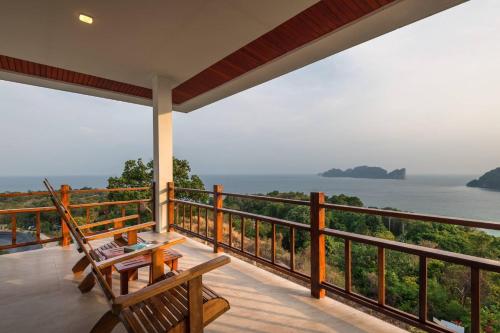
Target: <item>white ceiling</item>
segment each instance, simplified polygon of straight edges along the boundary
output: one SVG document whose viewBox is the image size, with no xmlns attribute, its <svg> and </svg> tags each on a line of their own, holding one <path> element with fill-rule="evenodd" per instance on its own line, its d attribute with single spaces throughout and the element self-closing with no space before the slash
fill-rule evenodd
<svg viewBox="0 0 500 333">
<path fill-rule="evenodd" d="M 67 0 L 0 0 L 0 54 L 149 88 L 152 86 L 152 77 L 157 74 L 169 77 L 176 86 L 315 3 L 317 0 L 91 0 L 84 1 Z M 179 111 L 188 112 L 263 82 L 390 31 L 458 4 L 466 0 L 400 0 L 387 7 L 286 55 L 215 89 L 174 108 Z M 0 78 L 144 104 L 150 104 L 149 100 L 141 100 L 118 94 L 31 78 L 24 78 L 18 74 L 0 72 Z M 82 24 L 78 19 L 80 12 L 94 17 L 93 25 Z"/>
<path fill-rule="evenodd" d="M 66 0 L 7 0 L 0 3 L 0 54 L 71 70 L 150 88 L 152 76 L 156 73 L 170 77 L 176 85 L 186 80 L 315 3 L 317 0 L 177 0 L 90 0 L 86 1 Z M 83 24 L 77 19 L 80 12 L 94 17 L 93 25 Z"/>
</svg>

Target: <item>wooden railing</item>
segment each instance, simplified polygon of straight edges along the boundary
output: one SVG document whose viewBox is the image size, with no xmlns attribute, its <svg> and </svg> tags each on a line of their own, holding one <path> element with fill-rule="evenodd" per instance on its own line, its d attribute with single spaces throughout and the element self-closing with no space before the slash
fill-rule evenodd
<svg viewBox="0 0 500 333">
<path fill-rule="evenodd" d="M 69 231 L 64 223 L 60 223 L 60 235 L 49 237 L 42 239 L 41 225 L 43 221 L 43 216 L 49 213 L 55 213 L 56 209 L 52 206 L 38 207 L 6 209 L 0 210 L 0 216 L 10 216 L 10 224 L 11 244 L 0 245 L 0 250 L 5 250 L 27 246 L 39 245 L 54 242 L 59 242 L 64 246 L 70 244 L 70 236 Z M 137 209 L 137 219 L 140 223 L 140 216 L 141 206 L 154 200 L 154 196 L 152 199 L 143 199 L 119 201 L 110 201 L 90 203 L 71 203 L 71 195 L 99 193 L 126 192 L 135 191 L 151 191 L 152 187 L 121 188 L 72 190 L 69 185 L 62 185 L 60 189 L 59 194 L 63 202 L 73 211 L 79 211 L 83 210 L 85 213 L 85 223 L 92 223 L 90 213 L 92 208 L 109 206 L 120 207 L 122 216 L 126 215 L 125 206 L 135 205 Z M 33 216 L 34 220 L 34 225 L 35 239 L 23 242 L 18 242 L 17 238 L 18 226 L 18 217 L 20 214 Z M 36 192 L 0 193 L 0 199 L 5 198 L 10 198 L 40 196 L 48 196 L 50 193 L 43 191 Z M 118 219 L 117 223 L 124 223 Z M 151 212 L 154 217 L 154 211 Z"/>
<path fill-rule="evenodd" d="M 322 298 L 327 291 L 363 305 L 379 312 L 430 332 L 451 332 L 427 319 L 427 294 L 427 267 L 429 259 L 435 259 L 450 263 L 462 265 L 470 269 L 471 277 L 471 332 L 480 333 L 480 279 L 481 271 L 500 273 L 500 261 L 487 259 L 369 236 L 326 228 L 325 223 L 325 210 L 342 211 L 427 222 L 432 222 L 495 230 L 500 230 L 500 223 L 484 221 L 427 215 L 325 203 L 324 193 L 311 193 L 309 201 L 254 195 L 249 195 L 223 192 L 223 186 L 215 185 L 213 191 L 183 188 L 174 188 L 174 183 L 168 183 L 169 200 L 168 204 L 169 230 L 177 230 L 199 238 L 213 244 L 215 253 L 227 249 L 261 264 L 267 265 L 280 272 L 310 283 L 312 297 Z M 419 256 L 419 312 L 417 316 L 390 306 L 385 302 L 386 288 L 385 279 L 386 249 Z M 378 299 L 374 300 L 354 292 L 352 286 L 352 242 L 377 247 L 377 257 Z M 223 197 L 235 197 L 252 200 L 261 200 L 309 207 L 311 220 L 310 225 L 226 208 L 223 207 Z M 326 281 L 326 266 L 325 237 L 334 237 L 344 240 L 345 282 L 343 288 Z M 295 267 L 295 241 L 297 232 L 307 232 L 311 238 L 310 261 L 310 272 L 300 272 Z M 287 265 L 276 260 L 276 227 L 287 228 L 290 236 L 290 257 Z M 260 254 L 259 226 L 263 222 L 271 225 L 271 258 L 265 258 Z M 203 193 L 212 196 L 212 205 L 174 198 L 176 190 L 185 193 Z M 252 222 L 255 235 L 253 251 L 245 250 L 245 228 L 248 221 Z M 233 231 L 233 222 L 236 216 L 240 221 L 240 235 L 239 246 L 235 246 Z M 223 224 L 228 225 L 225 233 Z"/>
</svg>

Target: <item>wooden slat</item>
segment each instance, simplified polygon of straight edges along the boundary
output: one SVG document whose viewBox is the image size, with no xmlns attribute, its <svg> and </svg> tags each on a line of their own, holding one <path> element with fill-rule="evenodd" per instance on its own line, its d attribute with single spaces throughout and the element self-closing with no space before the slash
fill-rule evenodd
<svg viewBox="0 0 500 333">
<path fill-rule="evenodd" d="M 378 258 L 377 256 L 378 262 L 378 303 L 382 305 L 386 304 L 385 303 L 385 252 L 383 247 L 378 247 Z"/>
<path fill-rule="evenodd" d="M 245 233 L 245 219 L 243 216 L 241 219 L 241 238 L 240 242 L 241 250 L 244 251 L 244 247 Z"/>
<path fill-rule="evenodd" d="M 228 243 L 231 248 L 232 246 L 232 216 L 234 216 L 230 213 L 228 216 L 228 230 L 229 228 Z"/>
<path fill-rule="evenodd" d="M 38 243 L 41 239 L 41 213 L 37 211 L 35 220 L 36 232 L 36 239 Z"/>
<path fill-rule="evenodd" d="M 291 227 L 290 228 L 290 267 L 291 271 L 295 271 L 295 239 L 296 237 L 295 232 L 296 234 L 295 228 Z"/>
<path fill-rule="evenodd" d="M 345 269 L 344 267 L 345 277 L 345 291 L 349 293 L 352 291 L 352 244 L 351 240 L 345 239 L 344 242 L 344 263 Z"/>
<path fill-rule="evenodd" d="M 116 224 L 131 220 L 136 219 L 140 216 L 137 214 L 133 214 L 135 215 L 131 215 L 112 219 L 100 221 L 79 226 L 79 229 L 82 230 L 90 229 L 99 226 L 111 224 L 114 224 L 114 228 L 119 228 L 123 227 Z"/>
<path fill-rule="evenodd" d="M 140 223 L 141 223 L 141 215 L 140 217 L 141 209 L 141 203 L 139 203 L 141 202 L 137 203 L 137 222 Z"/>
<path fill-rule="evenodd" d="M 419 256 L 419 318 L 421 322 L 425 323 L 427 320 L 427 314 L 428 310 L 427 301 L 427 283 L 428 285 L 427 277 L 428 273 L 427 272 L 427 258 L 424 256 Z"/>
<path fill-rule="evenodd" d="M 156 225 L 156 222 L 150 221 L 152 222 L 147 222 L 136 225 L 126 227 L 119 229 L 106 231 L 99 233 L 94 234 L 87 236 L 85 236 L 85 240 L 89 241 L 99 239 L 111 237 L 118 233 L 125 233 L 129 231 L 142 229 L 152 227 Z"/>
<path fill-rule="evenodd" d="M 192 231 L 193 214 L 193 207 L 191 204 L 189 207 L 189 230 Z"/>
<path fill-rule="evenodd" d="M 12 245 L 16 245 L 17 239 L 17 227 L 16 214 L 12 214 L 11 219 L 11 243 Z"/>
<path fill-rule="evenodd" d="M 208 230 L 209 226 L 208 213 L 208 208 L 205 208 L 205 237 L 209 238 L 208 237 Z"/>
<path fill-rule="evenodd" d="M 259 224 L 259 220 L 255 220 L 255 256 L 258 257 L 260 256 L 260 237 Z"/>
<path fill-rule="evenodd" d="M 271 261 L 274 265 L 275 264 L 276 258 L 276 224 L 273 223 L 272 226 L 271 251 Z"/>
<path fill-rule="evenodd" d="M 185 221 L 186 209 L 186 205 L 182 205 L 182 213 L 183 211 L 182 218 L 182 226 L 185 230 Z"/>
<path fill-rule="evenodd" d="M 480 333 L 480 308 L 481 304 L 480 297 L 480 270 L 477 268 L 471 268 L 471 333 Z"/>
<path fill-rule="evenodd" d="M 197 207 L 197 232 L 199 235 L 200 231 L 201 217 L 201 215 L 200 217 L 201 209 L 200 207 Z"/>
</svg>

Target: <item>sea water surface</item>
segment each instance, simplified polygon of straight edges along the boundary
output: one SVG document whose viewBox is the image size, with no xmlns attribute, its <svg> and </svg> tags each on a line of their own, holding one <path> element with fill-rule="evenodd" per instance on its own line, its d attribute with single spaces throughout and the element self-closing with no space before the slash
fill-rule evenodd
<svg viewBox="0 0 500 333">
<path fill-rule="evenodd" d="M 500 191 L 495 191 L 476 188 L 469 188 L 465 186 L 467 182 L 478 177 L 469 175 L 454 176 L 446 175 L 408 175 L 406 180 L 357 179 L 351 178 L 328 178 L 315 175 L 200 175 L 207 188 L 211 188 L 215 184 L 222 184 L 226 192 L 251 193 L 266 193 L 274 190 L 283 191 L 296 191 L 308 193 L 314 191 L 321 191 L 329 195 L 342 193 L 348 195 L 359 197 L 366 206 L 372 206 L 381 208 L 390 207 L 406 211 L 439 215 L 495 221 L 500 222 Z M 0 177 L 0 192 L 13 191 L 43 190 L 42 182 L 43 177 Z M 90 187 L 106 187 L 108 176 L 59 176 L 49 178 L 56 187 L 62 184 L 70 184 L 73 188 Z M 500 232 L 493 233 L 500 236 Z"/>
</svg>

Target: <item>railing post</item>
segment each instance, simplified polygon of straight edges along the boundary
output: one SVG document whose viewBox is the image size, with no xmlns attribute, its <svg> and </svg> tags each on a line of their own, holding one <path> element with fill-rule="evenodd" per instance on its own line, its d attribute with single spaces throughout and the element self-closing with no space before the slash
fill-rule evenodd
<svg viewBox="0 0 500 333">
<path fill-rule="evenodd" d="M 173 182 L 168 182 L 167 185 L 167 210 L 168 232 L 170 232 L 174 231 L 174 219 L 175 205 L 174 201 L 175 197 L 175 187 Z"/>
<path fill-rule="evenodd" d="M 70 245 L 70 236 L 68 227 L 61 217 L 61 225 L 62 239 L 61 244 L 62 246 L 66 246 Z M 70 202 L 70 186 L 68 185 L 61 185 L 60 192 L 61 201 L 64 205 L 69 206 Z"/>
<path fill-rule="evenodd" d="M 316 298 L 321 298 L 325 296 L 325 290 L 320 287 L 325 278 L 325 268 L 326 264 L 325 251 L 325 236 L 321 232 L 325 227 L 325 209 L 321 205 L 325 203 L 324 193 L 320 192 L 312 192 L 310 196 L 310 207 L 311 229 L 311 295 Z"/>
<path fill-rule="evenodd" d="M 219 209 L 223 207 L 223 198 L 222 194 L 223 190 L 223 185 L 214 185 L 213 189 L 213 193 L 214 201 L 213 199 L 214 211 L 214 253 L 218 253 L 223 252 L 223 250 L 219 243 L 222 243 L 223 237 L 223 212 Z"/>
<path fill-rule="evenodd" d="M 481 307 L 480 294 L 480 272 L 479 268 L 475 267 L 471 267 L 471 324 L 470 333 L 480 333 L 481 329 L 480 311 Z"/>
</svg>

